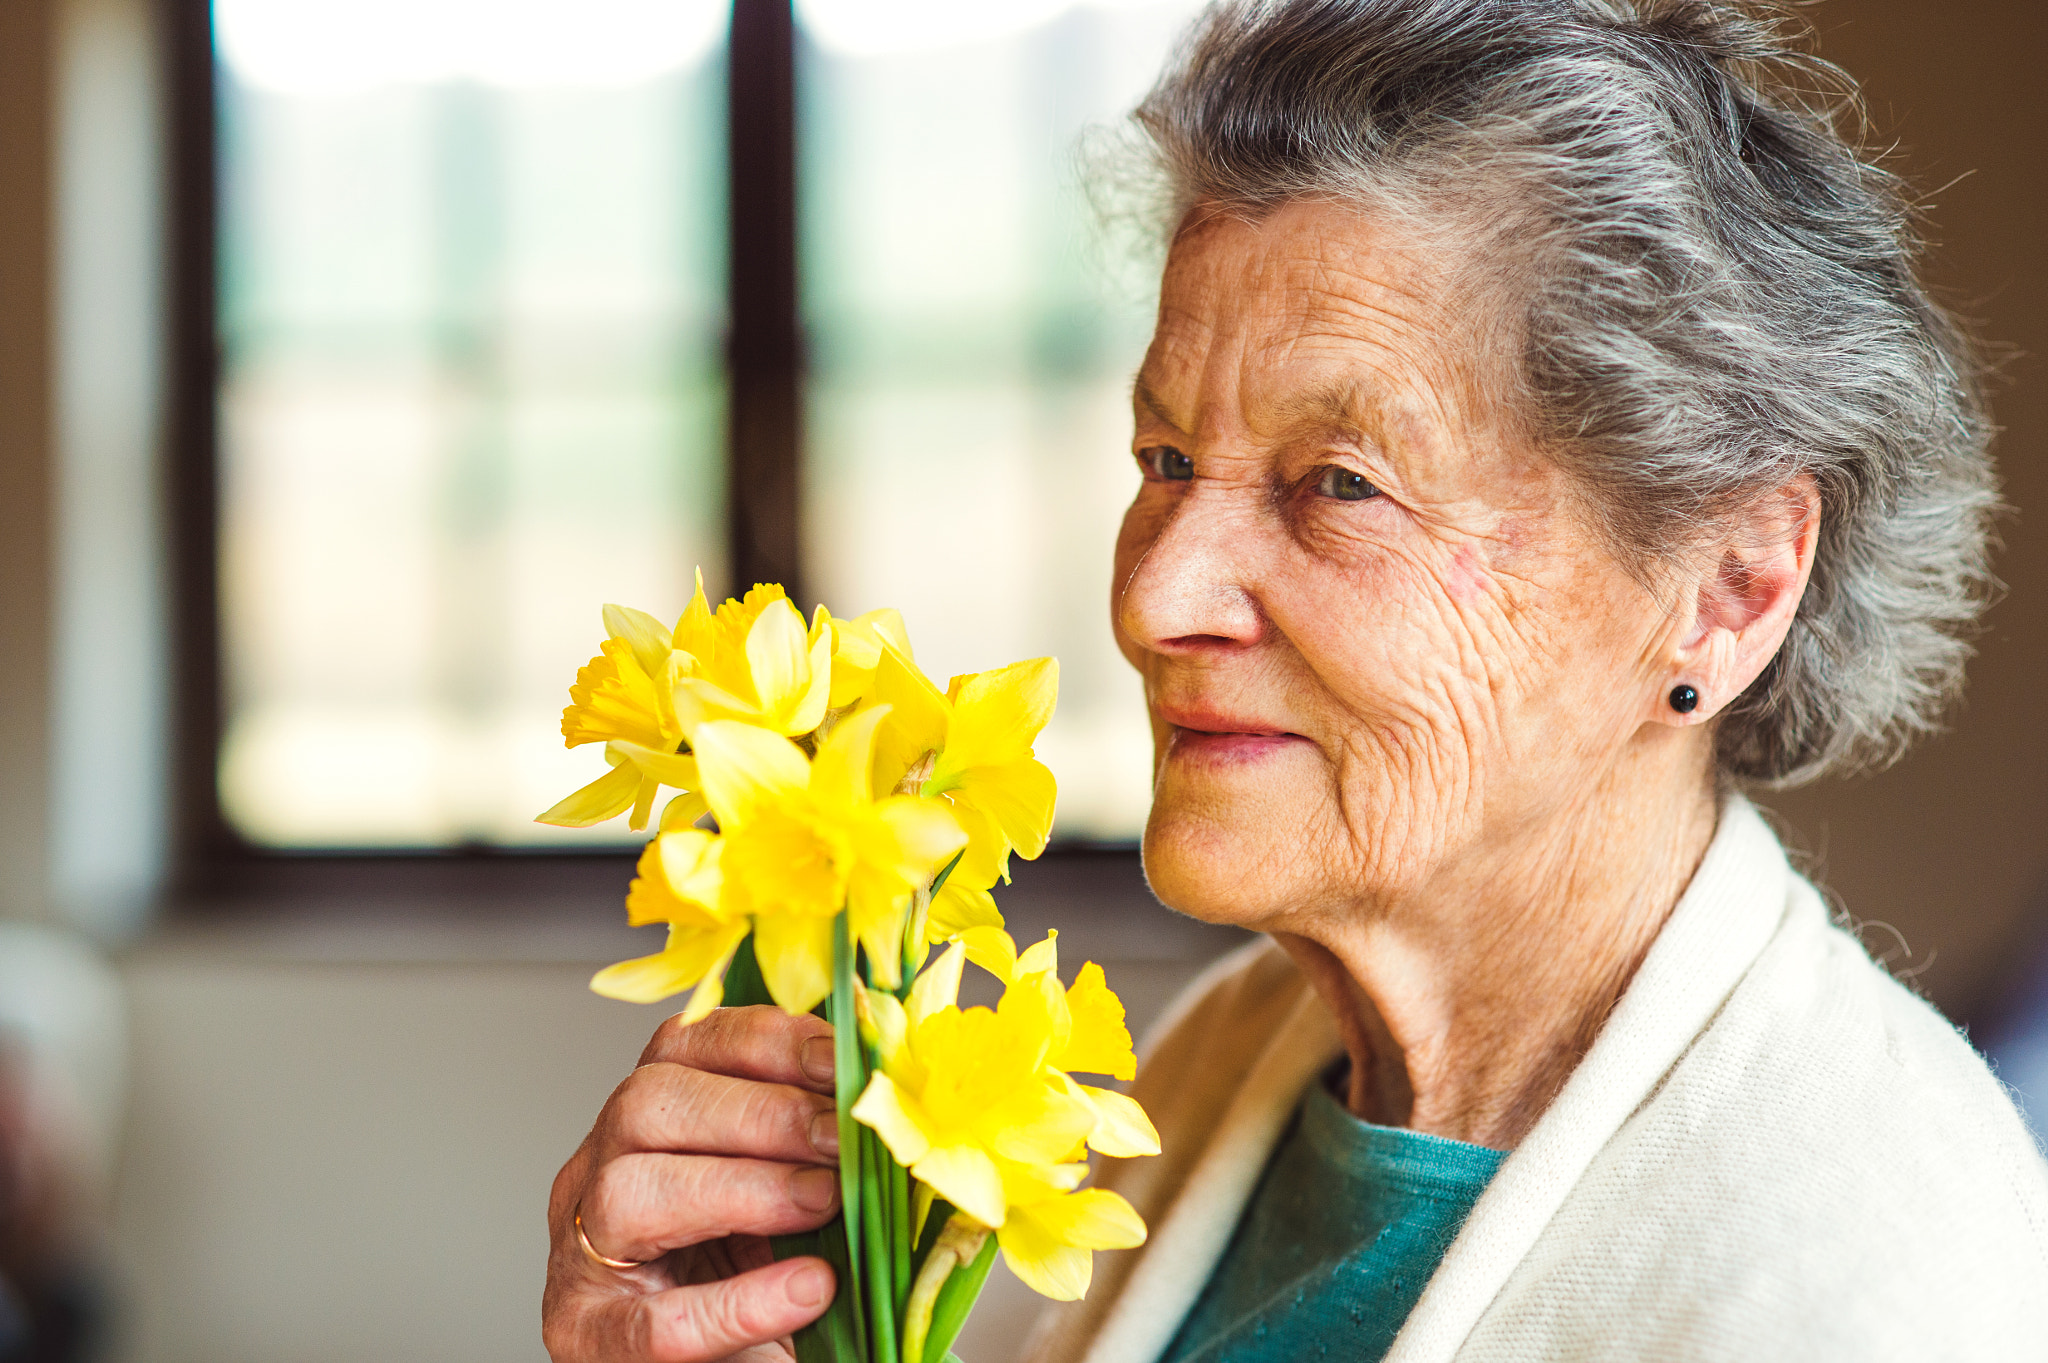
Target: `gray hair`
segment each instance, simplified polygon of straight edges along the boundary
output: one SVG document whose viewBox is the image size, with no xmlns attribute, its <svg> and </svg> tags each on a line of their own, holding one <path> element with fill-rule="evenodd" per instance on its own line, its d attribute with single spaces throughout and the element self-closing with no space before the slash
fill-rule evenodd
<svg viewBox="0 0 2048 1363">
<path fill-rule="evenodd" d="M 1959 691 L 1968 630 L 1987 598 L 1990 516 L 1998 506 L 1977 362 L 1963 333 L 1917 281 L 1915 219 L 1897 180 L 1855 151 L 1834 126 L 1855 103 L 1848 77 L 1795 46 L 1791 23 L 1773 10 L 1705 0 L 1225 0 L 1199 20 L 1161 81 L 1136 112 L 1178 225 L 1196 207 L 1259 215 L 1287 201 L 1324 198 L 1375 207 L 1486 196 L 1520 274 L 1516 377 L 1534 437 L 1580 481 L 1611 544 L 1647 584 L 1660 565 L 1800 475 L 1818 484 L 1823 520 L 1811 581 L 1785 643 L 1759 680 L 1719 719 L 1716 754 L 1725 777 L 1780 786 L 1894 760 Z"/>
</svg>

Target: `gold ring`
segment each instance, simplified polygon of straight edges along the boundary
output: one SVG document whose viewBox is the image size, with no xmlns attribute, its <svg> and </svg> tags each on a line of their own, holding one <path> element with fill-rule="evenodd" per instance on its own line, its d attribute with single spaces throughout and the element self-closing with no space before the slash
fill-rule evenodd
<svg viewBox="0 0 2048 1363">
<path fill-rule="evenodd" d="M 611 1258 L 595 1250 L 582 1224 L 579 1206 L 574 1216 L 574 1226 L 581 1249 L 590 1259 L 599 1264 L 615 1270 L 629 1270 L 644 1266 L 648 1261 L 628 1261 Z"/>
</svg>

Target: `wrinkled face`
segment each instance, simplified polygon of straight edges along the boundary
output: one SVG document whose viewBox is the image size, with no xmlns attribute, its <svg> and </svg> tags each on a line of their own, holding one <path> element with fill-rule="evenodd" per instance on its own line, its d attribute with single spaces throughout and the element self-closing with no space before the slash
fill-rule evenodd
<svg viewBox="0 0 2048 1363">
<path fill-rule="evenodd" d="M 1113 611 L 1120 647 L 1144 677 L 1157 748 L 1156 797 L 1145 840 L 1147 875 L 1168 905 L 1210 920 L 1300 931 L 1317 915 L 1352 917 L 1488 865 L 1514 865 L 1517 850 L 1622 769 L 1678 627 L 1609 553 L 1578 510 L 1566 475 L 1516 439 L 1507 395 L 1488 383 L 1485 316 L 1449 288 L 1448 262 L 1348 208 L 1296 203 L 1253 225 L 1221 217 L 1182 233 L 1167 262 L 1158 327 L 1136 386 L 1134 451 L 1145 478 L 1119 534 Z"/>
</svg>

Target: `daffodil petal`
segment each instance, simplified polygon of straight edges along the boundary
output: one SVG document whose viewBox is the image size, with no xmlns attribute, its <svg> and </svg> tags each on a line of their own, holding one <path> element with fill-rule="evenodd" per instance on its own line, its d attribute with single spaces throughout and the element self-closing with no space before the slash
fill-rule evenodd
<svg viewBox="0 0 2048 1363">
<path fill-rule="evenodd" d="M 729 951 L 708 971 L 693 992 L 687 1005 L 679 1016 L 681 1025 L 687 1026 L 701 1020 L 721 1005 L 723 998 L 723 980 L 733 958 L 734 950 Z"/>
<path fill-rule="evenodd" d="M 945 802 L 908 796 L 891 796 L 876 803 L 873 810 L 878 821 L 885 826 L 895 845 L 892 854 L 896 869 L 922 883 L 938 872 L 966 844 L 966 835 L 952 809 Z"/>
<path fill-rule="evenodd" d="M 975 929 L 1002 929 L 1004 920 L 989 890 L 957 882 L 957 871 L 933 898 L 927 921 L 928 941 L 937 944 L 956 939 Z"/>
<path fill-rule="evenodd" d="M 672 927 L 668 947 L 660 953 L 622 962 L 598 972 L 591 981 L 591 990 L 605 996 L 634 1002 L 651 1003 L 670 996 L 698 982 L 714 964 L 729 955 L 745 932 L 744 923 L 710 928 Z"/>
<path fill-rule="evenodd" d="M 608 636 L 628 644 L 636 660 L 649 677 L 660 677 L 671 649 L 671 633 L 658 618 L 640 610 L 611 604 L 603 606 L 603 620 Z"/>
<path fill-rule="evenodd" d="M 1027 1211 L 1029 1221 L 1063 1243 L 1090 1250 L 1134 1248 L 1144 1243 L 1148 1232 L 1141 1217 L 1124 1197 L 1108 1189 L 1090 1188 L 1031 1205 Z"/>
<path fill-rule="evenodd" d="M 721 847 L 712 835 L 696 830 L 660 835 L 643 849 L 626 901 L 629 924 L 638 927 L 661 921 L 701 928 L 723 926 L 727 920 L 717 912 L 722 884 L 718 856 Z M 664 855 L 668 841 L 675 840 L 672 857 Z"/>
<path fill-rule="evenodd" d="M 886 1073 L 877 1072 L 871 1076 L 867 1087 L 851 1109 L 851 1116 L 876 1132 L 898 1163 L 907 1167 L 914 1166 L 932 1151 L 931 1142 L 907 1097 Z"/>
<path fill-rule="evenodd" d="M 832 646 L 830 634 L 826 631 L 812 642 L 809 649 L 806 673 L 807 679 L 801 691 L 790 698 L 784 721 L 784 732 L 794 735 L 811 732 L 820 726 L 828 709 L 831 692 L 831 664 Z"/>
<path fill-rule="evenodd" d="M 685 790 L 697 789 L 700 781 L 698 764 L 695 757 L 658 751 L 626 740 L 614 740 L 607 744 L 608 749 L 635 767 L 644 775 L 667 785 Z"/>
<path fill-rule="evenodd" d="M 632 806 L 640 789 L 641 775 L 631 764 L 617 766 L 538 816 L 536 822 L 561 827 L 587 827 L 615 817 Z"/>
<path fill-rule="evenodd" d="M 808 1013 L 831 992 L 833 956 L 833 918 L 803 914 L 771 914 L 755 919 L 755 949 L 765 982 L 774 1001 L 792 1016 Z"/>
<path fill-rule="evenodd" d="M 1033 1083 L 1011 1093 L 987 1111 L 977 1129 L 990 1132 L 989 1148 L 1000 1157 L 1026 1164 L 1047 1164 L 1061 1161 L 1079 1148 L 1097 1124 L 1096 1112 L 1088 1101 L 1045 1083 Z"/>
<path fill-rule="evenodd" d="M 951 709 L 944 696 L 903 653 L 885 646 L 876 665 L 871 695 L 874 701 L 892 706 L 891 720 L 878 734 L 874 766 L 875 790 L 887 794 L 926 753 L 939 751 L 945 744 Z"/>
<path fill-rule="evenodd" d="M 913 1175 L 933 1188 L 939 1195 L 983 1224 L 998 1228 L 1004 1223 L 1005 1209 L 1001 1178 L 993 1161 L 985 1151 L 974 1145 L 952 1145 L 930 1149 L 910 1166 Z"/>
<path fill-rule="evenodd" d="M 944 1008 L 956 1004 L 967 950 L 955 943 L 920 973 L 913 984 L 906 1002 L 907 1025 L 914 1027 Z"/>
<path fill-rule="evenodd" d="M 665 807 L 658 822 L 658 828 L 664 832 L 690 828 L 708 812 L 708 805 L 700 791 L 686 790 L 670 800 Z"/>
<path fill-rule="evenodd" d="M 1014 973 L 1019 977 L 1042 972 L 1057 972 L 1057 930 L 1049 930 L 1045 938 L 1025 949 L 1017 958 Z"/>
<path fill-rule="evenodd" d="M 628 827 L 636 832 L 645 828 L 655 799 L 659 793 L 661 782 L 642 773 L 640 783 L 628 818 Z"/>
<path fill-rule="evenodd" d="M 1070 1301 L 1084 1298 L 1092 1278 L 1092 1256 L 1088 1251 L 1064 1244 L 1032 1220 L 1029 1211 L 1020 1207 L 996 1233 L 1007 1266 L 1032 1290 L 1053 1300 Z"/>
<path fill-rule="evenodd" d="M 1125 1009 L 1119 997 L 1108 988 L 1102 967 L 1092 962 L 1085 963 L 1065 997 L 1073 1024 L 1066 1046 L 1052 1056 L 1051 1063 L 1061 1070 L 1104 1074 L 1123 1080 L 1135 1078 L 1136 1066 L 1131 1037 L 1125 1023 Z"/>
<path fill-rule="evenodd" d="M 877 705 L 839 721 L 819 747 L 810 772 L 810 789 L 819 799 L 844 807 L 864 806 L 872 802 L 870 772 L 877 728 L 892 713 L 889 705 Z"/>
<path fill-rule="evenodd" d="M 868 962 L 875 985 L 892 991 L 902 983 L 903 943 L 909 906 L 909 892 L 895 887 L 889 879 L 871 874 L 857 874 L 849 881 L 846 910 L 850 929 L 867 951 Z"/>
<path fill-rule="evenodd" d="M 1043 853 L 1055 813 L 1057 789 L 1054 775 L 1039 761 L 1029 758 L 1003 767 L 975 767 L 962 772 L 952 785 L 955 798 L 982 811 L 1017 852 L 1028 860 Z"/>
<path fill-rule="evenodd" d="M 1008 985 L 1016 975 L 1017 954 L 1013 939 L 1002 928 L 977 925 L 961 933 L 960 939 L 970 960 Z"/>
<path fill-rule="evenodd" d="M 663 877 L 677 897 L 695 902 L 715 911 L 722 898 L 722 854 L 726 844 L 722 838 L 703 830 L 686 828 L 659 834 L 652 844 Z"/>
<path fill-rule="evenodd" d="M 903 1003 L 885 990 L 868 991 L 868 1022 L 874 1033 L 872 1041 L 884 1069 L 892 1068 L 897 1063 L 905 1045 L 909 1024 Z"/>
<path fill-rule="evenodd" d="M 698 726 L 693 740 L 703 792 L 722 829 L 729 832 L 744 825 L 757 810 L 782 803 L 808 787 L 809 765 L 801 750 L 787 739 L 756 726 L 729 720 L 714 720 Z"/>
<path fill-rule="evenodd" d="M 713 616 L 704 590 L 702 570 L 698 568 L 695 575 L 695 589 L 692 599 L 673 631 L 671 642 L 673 648 L 687 653 L 701 662 L 709 659 L 715 647 Z"/>
<path fill-rule="evenodd" d="M 974 766 L 1010 763 L 1031 756 L 1033 740 L 1051 719 L 1057 698 L 1058 663 L 1050 657 L 1028 660 L 956 679 L 948 691 L 955 712 L 941 766 L 959 771 Z"/>
<path fill-rule="evenodd" d="M 807 633 L 804 623 L 794 606 L 785 598 L 771 602 L 754 621 L 746 636 L 745 655 L 757 702 L 764 715 L 776 715 L 809 688 L 811 682 Z"/>
<path fill-rule="evenodd" d="M 751 722 L 760 717 L 758 707 L 701 677 L 687 677 L 678 680 L 673 690 L 672 705 L 680 731 L 694 743 L 694 734 L 703 724 L 723 719 Z"/>
<path fill-rule="evenodd" d="M 1104 1155 L 1125 1158 L 1157 1155 L 1161 1149 L 1156 1129 L 1141 1106 L 1128 1096 L 1114 1091 L 1081 1085 L 1080 1089 L 1094 1110 L 1097 1120 L 1095 1128 L 1088 1138 L 1088 1145 Z"/>
</svg>

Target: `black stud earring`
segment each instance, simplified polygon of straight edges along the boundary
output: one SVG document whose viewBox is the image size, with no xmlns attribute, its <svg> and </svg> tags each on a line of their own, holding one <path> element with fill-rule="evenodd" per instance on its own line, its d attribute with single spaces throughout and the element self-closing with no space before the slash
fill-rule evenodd
<svg viewBox="0 0 2048 1363">
<path fill-rule="evenodd" d="M 1669 703 L 1672 709 L 1681 714 L 1691 713 L 1698 706 L 1700 698 L 1698 693 L 1694 687 L 1682 684 L 1674 688 L 1669 695 Z"/>
</svg>

